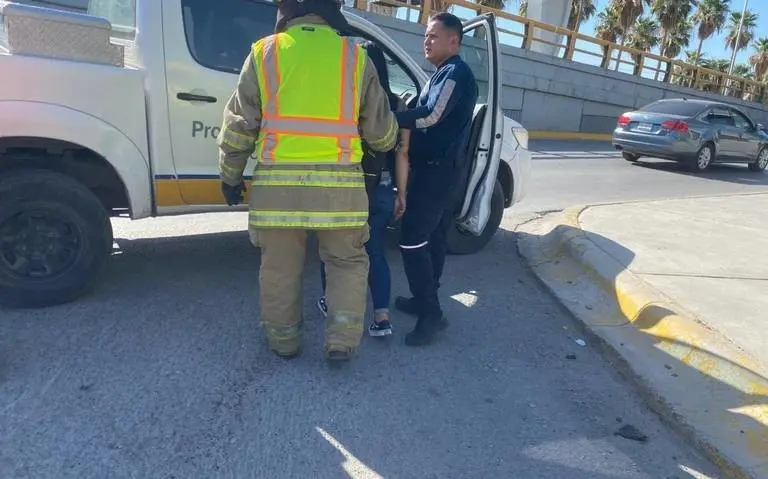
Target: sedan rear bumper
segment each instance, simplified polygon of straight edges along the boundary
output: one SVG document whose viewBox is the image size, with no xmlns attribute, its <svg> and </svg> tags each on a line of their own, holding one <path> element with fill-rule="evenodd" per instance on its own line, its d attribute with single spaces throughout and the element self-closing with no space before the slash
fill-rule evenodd
<svg viewBox="0 0 768 479">
<path fill-rule="evenodd" d="M 681 138 L 673 136 L 663 137 L 654 136 L 639 135 L 618 130 L 614 132 L 612 140 L 613 146 L 618 150 L 625 151 L 634 155 L 655 157 L 664 159 L 677 160 L 684 160 L 695 157 L 699 147 L 698 142 L 688 139 Z"/>
</svg>

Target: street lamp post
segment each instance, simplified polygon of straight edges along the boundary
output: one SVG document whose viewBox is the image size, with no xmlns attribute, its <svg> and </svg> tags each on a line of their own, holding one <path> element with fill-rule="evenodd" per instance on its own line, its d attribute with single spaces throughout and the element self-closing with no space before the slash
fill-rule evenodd
<svg viewBox="0 0 768 479">
<path fill-rule="evenodd" d="M 734 67 L 736 54 L 740 40 L 741 35 L 743 26 L 744 18 L 747 10 L 748 0 L 745 0 L 741 16 L 738 30 L 737 35 L 735 41 L 733 45 L 733 50 L 728 71 L 728 75 L 731 75 Z"/>
</svg>

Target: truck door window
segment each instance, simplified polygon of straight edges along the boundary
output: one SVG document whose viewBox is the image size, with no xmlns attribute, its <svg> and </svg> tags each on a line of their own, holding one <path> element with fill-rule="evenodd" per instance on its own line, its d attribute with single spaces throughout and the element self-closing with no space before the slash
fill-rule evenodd
<svg viewBox="0 0 768 479">
<path fill-rule="evenodd" d="M 194 60 L 202 66 L 224 72 L 239 73 L 253 43 L 257 40 L 273 33 L 276 14 L 276 4 L 267 1 L 241 0 L 182 0 L 182 7 L 187 45 Z"/>
<path fill-rule="evenodd" d="M 394 94 L 402 98 L 411 97 L 419 93 L 414 81 L 408 73 L 394 60 L 390 54 L 384 51 L 384 55 L 386 60 L 390 86 L 390 88 Z M 357 43 L 362 45 L 369 40 L 361 37 L 350 37 Z"/>
<path fill-rule="evenodd" d="M 463 36 L 460 54 L 461 58 L 467 63 L 476 78 L 478 89 L 478 104 L 488 104 L 488 80 L 489 64 L 488 43 L 486 40 L 487 31 L 485 26 L 479 26 Z"/>
</svg>

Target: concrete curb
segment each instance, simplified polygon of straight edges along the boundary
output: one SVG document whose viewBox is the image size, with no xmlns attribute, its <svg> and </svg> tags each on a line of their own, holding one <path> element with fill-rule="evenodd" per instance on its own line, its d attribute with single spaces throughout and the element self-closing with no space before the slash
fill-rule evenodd
<svg viewBox="0 0 768 479">
<path fill-rule="evenodd" d="M 584 325 L 589 333 L 622 360 L 652 408 L 702 450 L 729 478 L 768 478 L 768 372 L 756 361 L 723 336 L 696 319 L 690 312 L 634 274 L 590 239 L 578 220 L 586 210 L 606 205 L 572 207 L 561 213 L 557 221 L 533 220 L 533 234 L 518 238 L 519 251 L 539 278 Z M 518 233 L 528 233 L 531 223 L 518 227 Z"/>
<path fill-rule="evenodd" d="M 532 130 L 528 132 L 529 139 L 550 140 L 574 140 L 597 141 L 603 141 L 610 142 L 612 139 L 612 134 L 596 133 L 562 131 Z"/>
</svg>

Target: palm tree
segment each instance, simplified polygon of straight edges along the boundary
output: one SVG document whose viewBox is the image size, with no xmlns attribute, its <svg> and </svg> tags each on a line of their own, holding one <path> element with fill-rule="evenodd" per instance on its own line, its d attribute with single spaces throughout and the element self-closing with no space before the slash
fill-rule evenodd
<svg viewBox="0 0 768 479">
<path fill-rule="evenodd" d="M 675 38 L 685 40 L 686 46 L 690 36 L 686 34 L 689 28 L 686 22 L 693 8 L 693 3 L 697 0 L 654 0 L 651 7 L 651 10 L 658 20 L 660 24 L 662 38 L 660 43 L 662 56 L 673 58 L 679 54 L 683 46 L 678 42 L 671 41 Z M 668 62 L 665 74 L 665 81 L 668 81 L 671 71 L 671 66 Z"/>
<path fill-rule="evenodd" d="M 735 65 L 733 71 L 733 75 L 747 79 L 754 79 L 752 68 L 748 65 L 742 64 L 738 64 L 740 65 Z"/>
<path fill-rule="evenodd" d="M 692 18 L 694 24 L 698 26 L 697 36 L 699 40 L 697 52 L 697 58 L 701 60 L 701 54 L 703 42 L 709 38 L 712 34 L 720 32 L 725 24 L 729 9 L 730 0 L 702 0 Z"/>
<path fill-rule="evenodd" d="M 722 73 L 727 73 L 730 63 L 729 59 L 708 59 L 702 61 L 702 66 L 705 68 Z M 709 84 L 704 86 L 705 91 L 715 91 L 722 94 L 723 82 L 723 76 L 714 77 L 712 74 L 709 79 Z"/>
<path fill-rule="evenodd" d="M 675 66 L 674 70 L 675 74 L 672 81 L 676 84 L 689 87 L 694 87 L 694 69 L 690 67 L 679 66 Z M 685 57 L 684 62 L 690 65 L 698 65 L 703 59 L 700 53 L 694 50 L 688 50 L 684 52 Z"/>
<path fill-rule="evenodd" d="M 705 60 L 706 54 L 703 54 L 697 51 L 689 50 L 685 52 L 685 62 L 695 65 Z"/>
<path fill-rule="evenodd" d="M 622 31 L 617 13 L 609 7 L 607 7 L 598 14 L 598 22 L 596 28 L 596 37 L 607 42 L 616 43 L 621 35 Z M 602 68 L 608 68 L 610 61 L 610 47 L 604 45 L 603 50 L 603 57 L 601 65 Z"/>
<path fill-rule="evenodd" d="M 572 0 L 572 1 L 567 28 L 573 31 L 577 31 L 582 24 L 594 16 L 596 12 L 596 8 L 594 4 L 594 0 Z M 528 10 L 528 0 L 519 0 L 518 16 L 519 15 L 527 18 Z"/>
<path fill-rule="evenodd" d="M 752 70 L 750 66 L 744 64 L 740 64 L 733 67 L 732 75 L 743 78 L 744 79 L 751 80 L 754 78 Z M 729 88 L 731 96 L 738 98 L 744 98 L 745 93 L 749 93 L 745 82 L 737 82 L 738 87 L 734 88 L 733 86 Z"/>
<path fill-rule="evenodd" d="M 483 6 L 499 10 L 503 10 L 505 7 L 505 0 L 475 0 L 476 3 Z M 478 15 L 482 14 L 482 11 L 478 10 Z"/>
<path fill-rule="evenodd" d="M 629 33 L 633 26 L 637 21 L 639 17 L 643 14 L 645 5 L 650 5 L 653 0 L 612 0 L 608 7 L 614 10 L 619 18 L 618 22 L 621 28 L 621 44 L 623 47 L 628 37 Z M 617 60 L 616 69 L 618 71 L 620 66 L 622 53 L 620 50 Z"/>
<path fill-rule="evenodd" d="M 661 55 L 671 59 L 678 57 L 684 48 L 688 47 L 690 40 L 693 25 L 688 17 L 679 20 L 667 33 L 662 39 L 660 47 L 661 51 Z M 672 75 L 671 62 L 667 62 L 663 80 L 665 82 L 669 82 Z"/>
<path fill-rule="evenodd" d="M 693 8 L 692 0 L 654 0 L 650 11 L 655 15 L 659 22 L 662 35 L 661 43 L 662 47 L 669 45 L 668 37 L 681 27 L 689 16 Z"/>
<path fill-rule="evenodd" d="M 740 12 L 732 12 L 729 19 L 728 26 L 729 31 L 725 41 L 727 48 L 738 51 L 743 49 L 751 43 L 754 37 L 754 30 L 757 25 L 758 15 L 747 9 L 742 23 L 742 16 Z M 738 45 L 736 44 L 738 36 Z M 741 30 L 739 35 L 740 26 Z"/>
<path fill-rule="evenodd" d="M 705 68 L 723 73 L 726 73 L 729 67 L 730 63 L 728 59 L 707 59 L 702 61 L 702 64 Z"/>
<path fill-rule="evenodd" d="M 578 31 L 583 22 L 587 21 L 595 15 L 596 11 L 596 7 L 593 2 L 593 0 L 573 0 L 571 6 L 567 28 L 573 31 Z"/>
<path fill-rule="evenodd" d="M 503 10 L 505 7 L 505 0 L 475 0 L 476 3 L 482 6 L 499 10 Z M 484 28 L 478 28 L 474 30 L 473 37 L 478 38 L 484 39 L 487 33 Z M 476 12 L 478 16 L 482 14 L 482 10 L 478 9 Z"/>
<path fill-rule="evenodd" d="M 756 51 L 753 55 L 749 57 L 749 63 L 754 69 L 755 78 L 759 81 L 763 82 L 766 81 L 766 73 L 768 73 L 768 38 L 762 37 L 753 44 Z"/>
<path fill-rule="evenodd" d="M 641 51 L 647 52 L 659 44 L 659 25 L 657 21 L 650 17 L 642 17 L 636 21 L 626 38 L 626 46 Z M 632 58 L 635 64 L 633 74 L 640 77 L 642 73 L 643 61 L 642 54 L 631 54 Z"/>
</svg>

